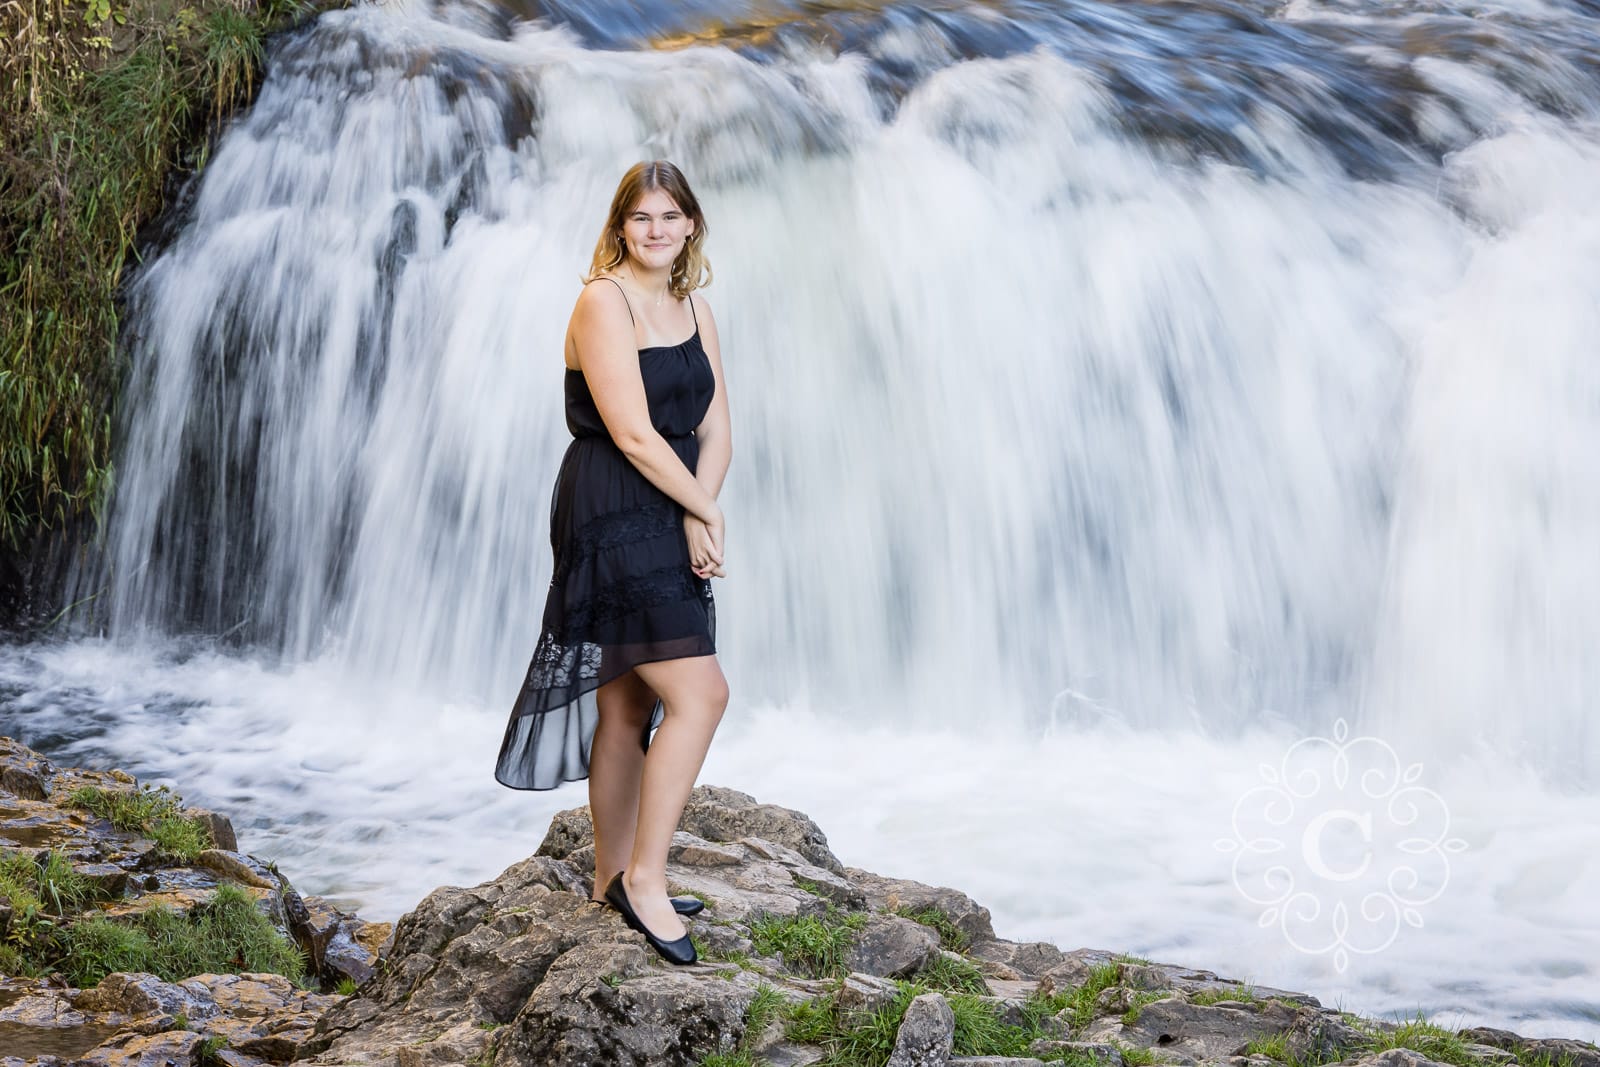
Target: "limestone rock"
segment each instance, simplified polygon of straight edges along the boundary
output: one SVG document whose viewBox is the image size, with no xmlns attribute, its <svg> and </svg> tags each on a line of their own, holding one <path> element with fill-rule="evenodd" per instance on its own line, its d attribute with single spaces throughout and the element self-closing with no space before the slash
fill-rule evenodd
<svg viewBox="0 0 1600 1067">
<path fill-rule="evenodd" d="M 928 886 L 914 881 L 884 877 L 861 869 L 847 868 L 842 873 L 865 894 L 868 904 L 873 908 L 895 910 L 906 908 L 916 911 L 931 907 L 939 909 L 972 941 L 990 941 L 995 939 L 990 912 L 965 894 L 950 888 Z"/>
<path fill-rule="evenodd" d="M 1062 1053 L 1074 1053 L 1069 1058 L 1075 1062 L 1088 1061 L 1107 1067 L 1123 1067 L 1124 1060 L 1119 1049 L 1110 1044 L 1064 1040 L 1043 1039 L 1032 1042 L 1029 1051 L 1040 1057 L 1048 1057 L 1059 1060 Z"/>
<path fill-rule="evenodd" d="M 152 1035 L 131 1034 L 101 1045 L 74 1062 L 76 1067 L 197 1067 L 197 1053 L 203 1040 L 199 1034 L 184 1030 L 178 1030 Z"/>
<path fill-rule="evenodd" d="M 893 981 L 866 973 L 850 973 L 844 979 L 836 995 L 840 1011 L 851 1012 L 872 1013 L 891 1003 L 898 994 L 898 988 Z"/>
<path fill-rule="evenodd" d="M 990 939 L 975 942 L 970 949 L 971 955 L 978 959 L 1001 965 L 1011 971 L 1014 976 L 1036 978 L 1052 968 L 1060 965 L 1066 957 L 1058 947 L 1042 942 L 1017 943 Z"/>
<path fill-rule="evenodd" d="M 1296 1019 L 1295 1009 L 1275 1002 L 1263 1002 L 1259 1011 L 1223 1005 L 1193 1005 L 1175 996 L 1146 1004 L 1140 1009 L 1136 1023 L 1128 1027 L 1118 1018 L 1104 1018 L 1091 1025 L 1083 1036 L 1089 1041 L 1106 1041 L 1113 1038 L 1135 1045 L 1162 1051 L 1172 1058 L 1186 1058 L 1196 1061 L 1215 1060 L 1242 1054 L 1250 1040 L 1271 1036 L 1289 1027 Z M 1125 1004 L 1113 1004 L 1112 1011 L 1125 1010 Z"/>
<path fill-rule="evenodd" d="M 234 881 L 257 888 L 275 890 L 279 889 L 279 880 L 262 864 L 251 857 L 218 848 L 202 850 L 195 858 L 195 864 L 205 867 Z"/>
<path fill-rule="evenodd" d="M 856 934 L 846 959 L 846 965 L 850 970 L 883 977 L 908 977 L 937 959 L 940 951 L 939 939 L 936 933 L 923 925 L 894 915 L 876 915 Z"/>
<path fill-rule="evenodd" d="M 948 1002 L 939 993 L 926 993 L 913 998 L 907 1007 L 896 1036 L 895 1043 L 886 1067 L 944 1067 L 949 1062 L 954 1038 L 954 1014 Z"/>
<path fill-rule="evenodd" d="M 1407 1048 L 1397 1048 L 1384 1051 L 1363 1061 L 1368 1067 L 1442 1067 L 1441 1061 L 1435 1061 L 1420 1053 Z"/>
<path fill-rule="evenodd" d="M 735 790 L 712 786 L 697 786 L 692 790 L 679 827 L 708 841 L 729 842 L 755 836 L 793 849 L 813 865 L 840 875 L 845 875 L 844 867 L 828 847 L 824 833 L 810 817 L 800 812 L 774 805 L 758 803 L 753 797 Z"/>
<path fill-rule="evenodd" d="M 180 814 L 199 822 L 206 827 L 214 847 L 222 851 L 235 853 L 240 850 L 236 832 L 229 817 L 205 808 L 185 808 Z"/>
</svg>

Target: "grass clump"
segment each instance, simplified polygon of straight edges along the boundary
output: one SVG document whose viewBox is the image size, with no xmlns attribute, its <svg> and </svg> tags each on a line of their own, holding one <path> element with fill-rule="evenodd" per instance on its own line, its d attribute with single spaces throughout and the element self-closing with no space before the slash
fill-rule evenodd
<svg viewBox="0 0 1600 1067">
<path fill-rule="evenodd" d="M 207 826 L 201 821 L 182 815 L 180 798 L 165 787 L 146 787 L 134 791 L 106 790 L 90 785 L 74 790 L 68 797 L 69 803 L 111 822 L 117 829 L 146 835 L 155 842 L 162 853 L 185 863 L 214 844 Z"/>
<path fill-rule="evenodd" d="M 760 1035 L 773 1021 L 779 1017 L 786 1002 L 779 990 L 763 983 L 758 988 L 755 995 L 745 1009 L 744 1020 L 746 1043 Z"/>
<path fill-rule="evenodd" d="M 1094 966 L 1083 984 L 1061 993 L 1064 1002 L 1062 1010 L 1070 1010 L 1069 1023 L 1074 1033 L 1081 1031 L 1094 1017 L 1098 997 L 1103 991 L 1116 985 L 1119 977 L 1118 966 L 1111 964 Z"/>
<path fill-rule="evenodd" d="M 760 1067 L 761 1062 L 748 1052 L 736 1050 L 732 1052 L 709 1054 L 698 1061 L 698 1067 Z"/>
<path fill-rule="evenodd" d="M 817 1067 L 881 1067 L 891 1051 L 910 1000 L 931 990 L 920 981 L 896 981 L 897 993 L 891 1002 L 872 1012 L 847 1012 L 840 1009 L 838 992 L 778 1008 L 787 1040 L 823 1048 L 824 1057 Z M 1027 1057 L 1035 1040 L 1059 1036 L 1047 1026 L 1049 1020 L 1072 1003 L 1069 994 L 1033 995 L 1023 1004 L 1023 1025 L 1005 1023 L 999 1005 L 978 995 L 952 991 L 944 994 L 955 1018 L 954 1055 Z M 1064 1049 L 1050 1058 L 1084 1067 L 1092 1067 L 1083 1054 Z"/>
<path fill-rule="evenodd" d="M 854 935 L 869 919 L 864 913 L 843 913 L 830 904 L 824 916 L 763 916 L 750 923 L 750 937 L 755 950 L 760 955 L 782 954 L 786 962 L 807 972 L 813 977 L 835 977 L 846 973 L 845 959 Z"/>
<path fill-rule="evenodd" d="M 953 954 L 940 954 L 935 960 L 916 973 L 916 981 L 930 989 L 944 993 L 961 993 L 983 996 L 990 992 L 980 969 L 967 959 Z"/>
<path fill-rule="evenodd" d="M 1144 990 L 1134 993 L 1129 1007 L 1124 1013 L 1121 1020 L 1124 1026 L 1131 1026 L 1136 1024 L 1140 1016 L 1143 1006 L 1173 995 L 1169 992 Z"/>
<path fill-rule="evenodd" d="M 1466 1044 L 1455 1032 L 1429 1022 L 1419 1013 L 1410 1020 L 1398 1024 L 1394 1030 L 1371 1033 L 1370 1052 L 1380 1052 L 1395 1048 L 1406 1048 L 1420 1053 L 1431 1060 L 1467 1067 L 1477 1062 L 1467 1051 Z"/>
<path fill-rule="evenodd" d="M 59 931 L 86 905 L 102 898 L 102 894 L 94 883 L 78 874 L 64 856 L 51 850 L 36 857 L 24 852 L 8 850 L 0 854 L 0 898 L 6 902 L 12 913 L 4 944 L 0 944 L 0 973 L 22 976 L 38 976 L 50 970 L 47 963 L 53 952 Z"/>
<path fill-rule="evenodd" d="M 1009 1025 L 1002 1021 L 998 1005 L 972 995 L 957 993 L 946 996 L 955 1017 L 955 1034 L 953 1054 L 964 1056 L 1007 1056 L 1018 1057 L 1026 1055 L 1032 1041 L 1043 1035 L 1024 1027 Z"/>
<path fill-rule="evenodd" d="M 1205 1006 L 1223 1002 L 1255 1003 L 1261 1000 L 1251 984 L 1231 989 L 1225 988 L 1212 988 L 1200 990 L 1190 994 L 1188 999 L 1191 1004 Z"/>
<path fill-rule="evenodd" d="M 1515 1062 L 1522 1067 L 1575 1067 L 1578 1061 L 1575 1054 L 1568 1052 L 1562 1052 L 1558 1058 L 1547 1050 L 1535 1053 L 1518 1053 Z"/>
<path fill-rule="evenodd" d="M 942 946 L 957 953 L 965 953 L 971 946 L 971 939 L 964 931 L 957 927 L 949 915 L 940 908 L 931 905 L 919 909 L 903 906 L 892 909 L 893 913 L 934 929 L 939 935 Z"/>
<path fill-rule="evenodd" d="M 281 974 L 297 982 L 305 977 L 304 962 L 298 949 L 278 932 L 258 909 L 252 896 L 237 886 L 223 884 L 209 901 L 186 916 L 171 908 L 154 908 L 120 921 L 96 915 L 65 928 L 58 936 L 62 955 L 51 963 L 79 987 L 91 986 L 113 971 L 145 971 L 170 982 L 209 972 L 265 971 Z"/>
<path fill-rule="evenodd" d="M 752 1044 L 781 1013 L 785 1002 L 783 995 L 774 987 L 762 984 L 746 1007 L 744 1013 L 744 1032 L 738 1045 L 733 1051 L 711 1053 L 701 1058 L 696 1067 L 760 1067 L 761 1062 L 750 1048 Z"/>
<path fill-rule="evenodd" d="M 1136 1046 L 1131 1046 L 1118 1042 L 1113 1042 L 1116 1046 L 1126 1067 L 1148 1067 L 1162 1062 L 1150 1049 Z"/>
<path fill-rule="evenodd" d="M 25 852 L 7 850 L 0 858 L 0 895 L 9 901 L 14 912 L 20 912 L 32 905 L 36 911 L 61 916 L 77 910 L 96 897 L 94 886 L 89 880 L 76 873 L 65 856 L 53 851 L 42 854 L 37 860 Z"/>
</svg>

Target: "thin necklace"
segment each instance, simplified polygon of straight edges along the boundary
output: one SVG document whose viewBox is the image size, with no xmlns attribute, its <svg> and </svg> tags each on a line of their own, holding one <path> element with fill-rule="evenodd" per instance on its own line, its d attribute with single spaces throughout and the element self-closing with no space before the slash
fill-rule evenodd
<svg viewBox="0 0 1600 1067">
<path fill-rule="evenodd" d="M 632 271 L 630 266 L 629 273 L 630 281 L 641 291 L 645 291 Z M 655 304 L 656 308 L 661 306 L 665 296 L 666 290 L 663 290 L 661 294 L 656 297 Z"/>
</svg>

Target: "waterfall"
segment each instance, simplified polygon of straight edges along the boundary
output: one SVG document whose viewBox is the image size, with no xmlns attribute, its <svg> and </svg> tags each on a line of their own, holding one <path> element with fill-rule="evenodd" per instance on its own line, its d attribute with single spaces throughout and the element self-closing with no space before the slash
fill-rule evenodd
<svg viewBox="0 0 1600 1067">
<path fill-rule="evenodd" d="M 705 204 L 736 450 L 727 486 L 729 577 L 717 587 L 723 653 L 738 701 L 809 703 L 894 724 L 1037 729 L 1088 725 L 1228 732 L 1269 720 L 1314 730 L 1339 713 L 1421 741 L 1433 752 L 1497 751 L 1579 786 L 1600 774 L 1600 735 L 1587 716 L 1600 689 L 1600 377 L 1591 340 L 1600 333 L 1600 159 L 1592 16 L 1515 4 L 1475 20 L 1419 7 L 1398 15 L 1297 1 L 1279 13 L 1222 5 L 1179 19 L 1163 7 L 1027 9 L 1007 23 L 988 10 L 856 12 L 844 51 L 806 22 L 766 38 L 736 25 L 709 45 L 599 49 L 570 26 L 513 20 L 473 5 L 341 10 L 278 44 L 259 99 L 217 146 L 178 233 L 132 283 L 118 484 L 103 555 L 75 576 L 81 631 L 228 639 L 269 662 L 326 659 L 344 670 L 508 706 L 533 644 L 549 570 L 548 493 L 566 437 L 559 384 L 565 322 L 615 178 L 636 158 L 669 157 L 685 168 Z"/>
</svg>

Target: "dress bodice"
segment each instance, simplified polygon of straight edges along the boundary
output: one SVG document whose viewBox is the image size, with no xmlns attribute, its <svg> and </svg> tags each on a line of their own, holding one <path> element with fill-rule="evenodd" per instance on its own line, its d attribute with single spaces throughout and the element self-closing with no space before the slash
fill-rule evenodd
<svg viewBox="0 0 1600 1067">
<path fill-rule="evenodd" d="M 676 345 L 643 348 L 638 350 L 640 370 L 653 427 L 665 437 L 687 436 L 704 420 L 714 395 L 715 379 L 697 327 L 694 334 L 686 341 Z M 565 406 L 568 428 L 575 438 L 609 437 L 583 373 L 568 367 L 565 374 Z"/>
</svg>

